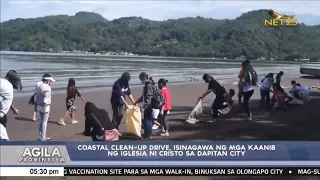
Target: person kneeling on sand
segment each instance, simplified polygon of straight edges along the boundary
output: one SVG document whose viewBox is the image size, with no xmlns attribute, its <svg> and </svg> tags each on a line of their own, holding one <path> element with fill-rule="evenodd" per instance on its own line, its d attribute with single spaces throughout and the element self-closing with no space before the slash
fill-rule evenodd
<svg viewBox="0 0 320 180">
<path fill-rule="evenodd" d="M 118 140 L 120 135 L 121 135 L 111 121 L 108 113 L 104 109 L 100 109 L 95 106 L 92 102 L 87 102 L 85 105 L 85 130 L 82 134 L 86 136 L 91 136 L 93 141 L 113 141 Z"/>
<path fill-rule="evenodd" d="M 219 114 L 219 112 L 218 110 L 223 108 L 225 101 L 225 96 L 224 96 L 227 92 L 224 87 L 211 76 L 208 74 L 204 74 L 203 77 L 203 81 L 204 79 L 205 83 L 208 83 L 208 89 L 203 95 L 199 97 L 199 100 L 201 100 L 205 97 L 212 92 L 216 95 L 216 96 L 211 108 L 212 108 L 212 120 L 208 121 L 209 122 L 215 122 Z"/>
</svg>

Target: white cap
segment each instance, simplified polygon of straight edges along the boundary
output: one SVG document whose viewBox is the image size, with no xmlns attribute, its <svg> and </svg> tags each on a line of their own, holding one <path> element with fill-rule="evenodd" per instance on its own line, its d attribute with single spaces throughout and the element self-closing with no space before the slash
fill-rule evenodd
<svg viewBox="0 0 320 180">
<path fill-rule="evenodd" d="M 45 77 L 42 79 L 53 81 L 51 82 L 56 82 L 54 81 L 56 80 L 51 77 Z"/>
<path fill-rule="evenodd" d="M 53 82 L 55 82 L 55 81 L 50 74 L 47 73 L 43 75 L 42 79 L 49 80 Z"/>
</svg>

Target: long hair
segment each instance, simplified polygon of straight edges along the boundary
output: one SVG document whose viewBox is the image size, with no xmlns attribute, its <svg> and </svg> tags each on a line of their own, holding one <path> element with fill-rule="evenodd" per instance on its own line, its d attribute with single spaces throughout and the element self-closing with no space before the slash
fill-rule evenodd
<svg viewBox="0 0 320 180">
<path fill-rule="evenodd" d="M 119 80 L 121 85 L 123 85 L 127 87 L 129 86 L 129 82 L 131 78 L 130 79 L 130 74 L 128 72 L 124 72 L 126 73 L 123 73 Z"/>
<path fill-rule="evenodd" d="M 6 75 L 6 79 L 11 83 L 14 89 L 22 91 L 22 85 L 20 77 L 18 73 L 14 70 L 10 70 Z"/>
<path fill-rule="evenodd" d="M 252 66 L 250 62 L 251 61 L 247 61 L 249 62 L 243 63 L 243 68 L 246 75 L 250 75 L 251 77 L 251 78 L 249 76 L 250 80 L 252 77 L 252 80 L 253 82 L 250 83 L 255 84 L 256 84 L 258 80 L 257 74 L 253 67 Z"/>
<path fill-rule="evenodd" d="M 75 94 L 76 90 L 75 79 L 74 78 L 70 78 L 68 82 L 67 91 L 67 95 L 69 96 L 73 96 Z"/>
</svg>

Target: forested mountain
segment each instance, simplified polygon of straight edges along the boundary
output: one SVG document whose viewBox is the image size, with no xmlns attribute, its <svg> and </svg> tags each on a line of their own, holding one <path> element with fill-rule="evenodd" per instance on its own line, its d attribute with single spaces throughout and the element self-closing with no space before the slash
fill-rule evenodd
<svg viewBox="0 0 320 180">
<path fill-rule="evenodd" d="M 1 50 L 7 50 L 30 51 L 46 51 L 49 49 L 56 51 L 89 50 L 95 52 L 118 52 L 122 51 L 136 54 L 160 56 L 222 57 L 233 58 L 243 55 L 250 59 L 261 57 L 280 59 L 290 56 L 298 55 L 305 57 L 316 59 L 320 58 L 320 26 L 307 26 L 299 23 L 298 27 L 264 27 L 264 19 L 269 17 L 267 10 L 258 10 L 246 13 L 234 20 L 218 20 L 200 17 L 192 18 L 183 18 L 175 20 L 157 21 L 153 21 L 137 17 L 126 17 L 109 21 L 105 20 L 100 14 L 85 12 L 80 12 L 73 16 L 61 15 L 44 17 L 32 19 L 17 19 L 8 21 L 1 23 Z"/>
</svg>

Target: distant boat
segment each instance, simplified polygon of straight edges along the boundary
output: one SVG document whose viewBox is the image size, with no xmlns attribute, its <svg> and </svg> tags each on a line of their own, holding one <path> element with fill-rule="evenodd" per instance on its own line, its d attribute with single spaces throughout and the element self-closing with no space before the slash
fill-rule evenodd
<svg viewBox="0 0 320 180">
<path fill-rule="evenodd" d="M 300 73 L 302 74 L 309 75 L 313 76 L 320 77 L 320 62 L 315 62 L 313 63 L 305 63 L 300 65 Z"/>
</svg>

